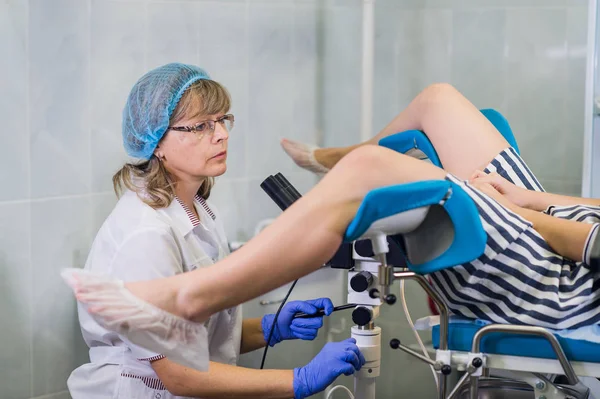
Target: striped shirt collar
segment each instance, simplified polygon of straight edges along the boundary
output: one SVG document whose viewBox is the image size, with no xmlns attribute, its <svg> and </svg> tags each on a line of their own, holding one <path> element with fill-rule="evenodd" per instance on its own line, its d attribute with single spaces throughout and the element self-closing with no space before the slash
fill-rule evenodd
<svg viewBox="0 0 600 399">
<path fill-rule="evenodd" d="M 194 227 L 198 226 L 200 223 L 200 221 L 196 215 L 196 213 L 191 210 L 184 202 L 177 197 L 175 197 L 176 199 L 185 211 L 190 221 Z M 201 206 L 211 218 L 214 221 L 216 217 L 208 205 L 205 199 L 197 195 L 194 197 L 194 201 L 200 204 Z"/>
<path fill-rule="evenodd" d="M 165 209 L 172 218 L 177 220 L 180 231 L 185 236 L 201 223 L 201 222 L 196 213 L 191 210 L 182 200 L 175 196 L 176 201 L 173 201 L 170 206 Z M 210 208 L 205 199 L 197 195 L 194 198 L 194 202 L 197 203 L 204 212 L 199 212 L 200 219 L 201 218 L 204 213 L 209 216 L 213 221 L 217 218 L 215 214 Z"/>
</svg>

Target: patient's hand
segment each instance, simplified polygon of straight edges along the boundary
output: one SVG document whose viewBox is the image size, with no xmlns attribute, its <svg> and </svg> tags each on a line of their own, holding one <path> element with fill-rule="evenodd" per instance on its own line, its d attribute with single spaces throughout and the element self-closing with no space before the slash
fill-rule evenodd
<svg viewBox="0 0 600 399">
<path fill-rule="evenodd" d="M 477 189 L 483 193 L 490 197 L 508 209 L 516 213 L 519 213 L 519 210 L 522 209 L 521 207 L 510 200 L 507 196 L 503 194 L 495 188 L 492 184 L 478 180 L 474 180 L 476 181 L 472 181 L 471 186 Z"/>
<path fill-rule="evenodd" d="M 470 185 L 495 200 L 501 205 L 525 219 L 532 223 L 534 223 L 532 218 L 532 214 L 538 213 L 527 208 L 516 204 L 510 200 L 507 196 L 498 191 L 493 185 L 489 183 L 485 183 L 481 181 L 474 181 Z"/>
<path fill-rule="evenodd" d="M 486 173 L 482 171 L 476 171 L 469 180 L 474 186 L 486 184 L 490 185 L 494 190 L 513 204 L 526 209 L 530 199 L 531 193 L 529 190 L 515 185 L 495 172 L 490 173 Z M 501 204 L 501 201 L 496 198 Z M 493 197 L 493 195 L 487 194 L 489 195 Z"/>
</svg>

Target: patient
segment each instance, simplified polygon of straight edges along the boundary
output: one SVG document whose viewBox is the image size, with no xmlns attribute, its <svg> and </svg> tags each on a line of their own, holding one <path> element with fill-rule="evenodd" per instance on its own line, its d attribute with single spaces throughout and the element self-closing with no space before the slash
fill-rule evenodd
<svg viewBox="0 0 600 399">
<path fill-rule="evenodd" d="M 424 130 L 435 146 L 446 170 L 388 149 L 365 143 L 352 149 L 335 149 L 312 152 L 290 151 L 298 159 L 304 156 L 321 165 L 317 172 L 329 171 L 316 186 L 284 212 L 271 225 L 233 254 L 211 266 L 168 278 L 126 284 L 103 277 L 75 271 L 65 274 L 77 297 L 103 326 L 143 343 L 151 349 L 161 353 L 167 340 L 187 343 L 189 332 L 214 313 L 256 297 L 316 270 L 335 253 L 364 196 L 370 191 L 380 187 L 424 180 L 451 180 L 462 186 L 476 204 L 488 239 L 484 254 L 475 261 L 433 274 L 433 279 L 454 313 L 502 323 L 529 324 L 560 329 L 599 323 L 600 315 L 600 280 L 587 261 L 587 244 L 597 229 L 598 201 L 559 196 L 541 192 L 541 187 L 524 163 L 490 122 L 467 100 L 449 85 L 434 85 L 426 89 L 369 144 L 374 144 L 383 136 L 409 129 Z M 560 217 L 539 212 L 555 204 L 548 212 Z M 499 173 L 488 175 L 480 171 Z"/>
<path fill-rule="evenodd" d="M 434 146 L 444 168 L 454 176 L 471 182 L 471 186 L 495 199 L 505 209 L 496 209 L 494 204 L 477 202 L 482 218 L 497 226 L 493 235 L 488 227 L 488 244 L 484 255 L 470 264 L 433 274 L 431 279 L 444 295 L 454 313 L 498 322 L 541 325 L 552 328 L 566 328 L 599 323 L 600 317 L 595 309 L 600 303 L 595 294 L 600 287 L 589 268 L 589 243 L 597 231 L 600 214 L 600 200 L 565 196 L 546 193 L 534 175 L 517 153 L 499 133 L 464 96 L 448 84 L 437 84 L 429 87 L 420 94 L 376 136 L 364 143 L 347 147 L 333 148 L 320 148 L 286 139 L 282 140 L 282 147 L 299 166 L 319 174 L 325 173 L 348 153 L 364 145 L 376 144 L 382 139 L 395 133 L 414 129 L 424 131 Z M 558 239 L 560 227 L 579 236 L 576 240 L 562 242 Z M 549 219 L 546 215 L 582 223 L 568 223 Z"/>
</svg>

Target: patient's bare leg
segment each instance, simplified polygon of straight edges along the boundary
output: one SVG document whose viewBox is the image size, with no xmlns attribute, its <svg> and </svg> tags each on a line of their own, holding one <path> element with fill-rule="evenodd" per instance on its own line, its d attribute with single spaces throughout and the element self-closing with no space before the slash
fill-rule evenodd
<svg viewBox="0 0 600 399">
<path fill-rule="evenodd" d="M 325 167 L 331 167 L 343 157 L 356 148 L 363 145 L 372 144 L 376 145 L 382 138 L 403 131 L 416 129 L 424 131 L 432 142 L 445 169 L 463 179 L 468 179 L 475 170 L 484 168 L 499 152 L 508 147 L 508 143 L 492 124 L 480 113 L 478 109 L 453 87 L 447 84 L 434 84 L 425 89 L 399 114 L 380 132 L 374 137 L 366 142 L 348 147 L 316 149 L 312 154 L 315 160 Z M 282 141 L 283 149 L 290 146 L 289 142 Z M 289 154 L 294 158 L 297 153 Z"/>
<path fill-rule="evenodd" d="M 212 266 L 164 279 L 126 284 L 126 288 L 137 297 L 157 307 L 184 318 L 199 321 L 206 320 L 210 315 L 258 296 L 316 270 L 332 256 L 340 245 L 344 233 L 366 193 L 379 187 L 420 180 L 443 179 L 446 173 L 435 166 L 381 147 L 373 146 L 363 146 L 345 157 L 308 193 L 277 218 L 275 222 L 237 251 Z M 106 310 L 108 305 L 98 302 L 98 285 L 79 286 L 75 283 L 78 299 L 101 312 Z"/>
</svg>

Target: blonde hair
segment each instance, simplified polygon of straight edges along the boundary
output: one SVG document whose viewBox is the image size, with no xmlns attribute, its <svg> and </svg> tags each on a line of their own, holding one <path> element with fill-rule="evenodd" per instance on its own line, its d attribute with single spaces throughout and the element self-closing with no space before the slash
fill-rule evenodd
<svg viewBox="0 0 600 399">
<path fill-rule="evenodd" d="M 155 209 L 168 207 L 175 197 L 175 183 L 163 163 L 153 154 L 149 160 L 138 163 L 127 163 L 112 177 L 115 194 L 119 197 L 125 188 L 135 192 L 143 202 Z M 223 86 L 213 80 L 197 80 L 184 93 L 170 118 L 170 126 L 185 118 L 194 118 L 204 115 L 211 115 L 228 112 L 231 104 L 230 95 Z M 214 184 L 214 178 L 207 176 L 196 194 L 207 200 Z"/>
</svg>

